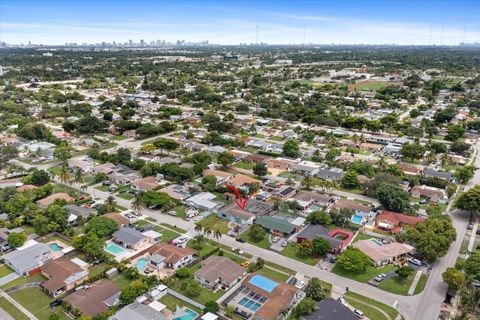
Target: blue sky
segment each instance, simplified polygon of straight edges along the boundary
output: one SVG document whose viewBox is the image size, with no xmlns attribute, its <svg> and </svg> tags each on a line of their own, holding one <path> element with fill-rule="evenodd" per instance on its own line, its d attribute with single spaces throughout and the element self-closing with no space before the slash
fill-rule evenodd
<svg viewBox="0 0 480 320">
<path fill-rule="evenodd" d="M 213 43 L 234 44 L 255 42 L 256 25 L 259 26 L 258 41 L 273 44 L 303 43 L 305 34 L 305 43 L 338 44 L 457 44 L 463 40 L 467 42 L 480 42 L 480 1 L 444 1 L 438 0 L 416 1 L 412 0 L 396 1 L 382 0 L 368 1 L 281 1 L 236 1 L 232 0 L 220 1 L 155 1 L 55 0 L 15 0 L 1 0 L 0 5 L 0 40 L 9 43 L 24 43 L 62 44 L 66 42 L 91 43 L 106 41 L 127 42 L 130 38 L 137 42 L 141 39 L 175 41 L 179 39 L 190 41 L 208 40 Z"/>
</svg>

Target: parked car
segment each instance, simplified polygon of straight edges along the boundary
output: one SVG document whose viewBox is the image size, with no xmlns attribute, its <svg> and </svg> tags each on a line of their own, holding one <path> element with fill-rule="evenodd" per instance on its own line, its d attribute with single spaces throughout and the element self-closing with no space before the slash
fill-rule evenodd
<svg viewBox="0 0 480 320">
<path fill-rule="evenodd" d="M 241 265 L 242 267 L 247 268 L 250 264 L 251 263 L 247 260 L 246 260 L 242 262 Z"/>
<path fill-rule="evenodd" d="M 201 215 L 196 216 L 194 217 L 194 221 L 200 221 L 205 217 Z"/>
<path fill-rule="evenodd" d="M 169 211 L 168 214 L 174 216 L 176 216 L 178 214 L 174 211 Z"/>
<path fill-rule="evenodd" d="M 288 282 L 289 284 L 295 286 L 298 281 L 298 279 L 294 277 L 290 278 Z"/>
<path fill-rule="evenodd" d="M 111 186 L 111 182 L 107 181 L 105 181 L 101 184 L 104 186 Z"/>
<path fill-rule="evenodd" d="M 288 245 L 288 241 L 287 240 L 283 240 L 281 245 L 283 246 L 281 247 L 286 247 Z"/>
<path fill-rule="evenodd" d="M 305 282 L 304 281 L 300 281 L 296 283 L 295 286 L 297 288 L 301 289 L 305 286 Z"/>
<path fill-rule="evenodd" d="M 329 261 L 331 262 L 329 263 L 335 263 L 337 260 L 337 256 L 331 256 Z"/>
<path fill-rule="evenodd" d="M 383 273 L 379 274 L 373 279 L 378 282 L 379 282 L 383 281 L 386 277 L 387 276 Z"/>
<path fill-rule="evenodd" d="M 279 241 L 280 239 L 280 237 L 276 236 L 274 238 L 273 236 L 272 242 L 275 243 Z"/>
<path fill-rule="evenodd" d="M 247 241 L 245 239 L 241 238 L 236 238 L 236 241 L 241 243 L 245 243 Z"/>
<path fill-rule="evenodd" d="M 62 304 L 62 301 L 58 299 L 55 300 L 50 303 L 50 307 L 53 308 L 54 308 Z"/>
<path fill-rule="evenodd" d="M 473 230 L 474 226 L 474 224 L 470 222 L 469 224 L 468 222 L 467 229 L 469 230 Z"/>
<path fill-rule="evenodd" d="M 360 319 L 363 319 L 364 317 L 364 313 L 361 311 L 357 309 L 353 309 L 355 310 L 353 311 L 356 316 Z"/>
<path fill-rule="evenodd" d="M 348 304 L 347 303 L 345 299 L 341 296 L 341 297 L 338 298 L 338 301 L 344 305 Z"/>
<path fill-rule="evenodd" d="M 415 258 L 411 258 L 410 260 L 409 258 L 409 263 L 410 263 L 417 266 L 421 266 L 423 265 L 422 261 L 419 260 Z"/>
<path fill-rule="evenodd" d="M 188 237 L 184 236 L 182 236 L 177 239 L 175 241 L 176 244 L 182 244 L 188 241 Z"/>
</svg>

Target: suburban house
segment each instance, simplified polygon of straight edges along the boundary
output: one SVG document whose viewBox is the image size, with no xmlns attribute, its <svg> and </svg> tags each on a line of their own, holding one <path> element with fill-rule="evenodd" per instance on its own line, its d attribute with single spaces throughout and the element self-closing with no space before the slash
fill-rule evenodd
<svg viewBox="0 0 480 320">
<path fill-rule="evenodd" d="M 223 171 L 211 169 L 207 169 L 203 171 L 202 176 L 204 177 L 209 176 L 213 176 L 216 178 L 216 182 L 217 186 L 222 184 L 226 181 L 234 177 L 235 176 L 231 173 Z"/>
<path fill-rule="evenodd" d="M 306 240 L 312 241 L 317 238 L 322 238 L 326 240 L 330 243 L 331 249 L 333 253 L 338 253 L 348 246 L 353 238 L 353 234 L 346 230 L 341 229 L 337 229 L 330 230 L 323 226 L 319 225 L 309 224 L 296 236 L 297 243 L 301 243 Z"/>
<path fill-rule="evenodd" d="M 292 169 L 293 171 L 298 172 L 302 174 L 307 174 L 313 176 L 318 174 L 320 169 L 320 165 L 318 163 L 304 160 L 295 165 Z"/>
<path fill-rule="evenodd" d="M 111 163 L 106 163 L 96 166 L 92 169 L 94 174 L 101 173 L 107 175 L 113 172 L 115 167 L 115 165 Z"/>
<path fill-rule="evenodd" d="M 166 306 L 161 304 L 160 309 L 155 306 L 161 302 L 155 301 L 147 305 L 136 301 L 124 307 L 119 310 L 113 315 L 108 319 L 111 320 L 167 320 L 168 318 L 165 314 L 161 312 Z"/>
<path fill-rule="evenodd" d="M 59 260 L 48 261 L 42 268 L 42 275 L 48 279 L 48 280 L 42 283 L 41 287 L 54 297 L 56 297 L 74 288 L 83 282 L 88 279 L 88 272 L 77 264 L 67 259 L 57 259 Z"/>
<path fill-rule="evenodd" d="M 415 248 L 412 246 L 404 243 L 392 242 L 385 244 L 378 240 L 371 238 L 373 239 L 360 240 L 352 244 L 353 247 L 357 248 L 368 256 L 369 256 L 375 266 L 380 266 L 392 263 L 398 262 L 407 255 L 414 253 Z"/>
<path fill-rule="evenodd" d="M 36 200 L 36 204 L 40 207 L 45 208 L 49 206 L 58 200 L 64 200 L 68 203 L 73 203 L 75 199 L 68 194 L 63 192 L 60 193 L 55 193 L 37 201 Z"/>
<path fill-rule="evenodd" d="M 359 224 L 361 224 L 365 222 L 371 210 L 371 207 L 363 204 L 358 203 L 354 201 L 347 199 L 340 199 L 331 207 L 334 209 L 340 209 L 344 208 L 351 209 L 354 211 L 354 215 L 352 218 L 352 222 Z"/>
<path fill-rule="evenodd" d="M 219 288 L 226 290 L 230 288 L 240 280 L 246 272 L 244 268 L 230 259 L 225 257 L 213 255 L 201 262 L 201 268 L 195 272 L 194 277 L 201 285 L 211 290 L 215 290 Z"/>
<path fill-rule="evenodd" d="M 288 161 L 277 159 L 269 159 L 265 161 L 266 164 L 269 169 L 275 169 L 283 171 L 288 171 L 292 165 L 292 163 Z"/>
<path fill-rule="evenodd" d="M 74 308 L 79 310 L 83 314 L 92 317 L 109 309 L 110 307 L 119 303 L 120 288 L 115 283 L 109 280 L 102 279 L 91 284 L 86 288 L 75 291 L 63 299 L 65 301 L 69 303 Z"/>
<path fill-rule="evenodd" d="M 150 176 L 140 179 L 135 180 L 132 185 L 133 186 L 137 189 L 143 191 L 149 191 L 153 190 L 157 188 L 162 184 L 158 183 L 164 178 L 160 175 L 156 175 L 158 176 Z"/>
<path fill-rule="evenodd" d="M 276 218 L 278 217 L 265 215 L 258 218 L 253 223 L 258 224 L 264 228 L 268 232 L 272 234 L 277 236 L 284 237 L 292 234 L 298 231 L 298 227 L 284 219 Z"/>
<path fill-rule="evenodd" d="M 182 201 L 190 197 L 190 194 L 188 188 L 183 185 L 173 184 L 158 190 L 161 192 L 163 192 L 167 194 L 172 198 L 179 201 Z"/>
<path fill-rule="evenodd" d="M 113 168 L 113 172 L 112 172 L 106 175 L 111 182 L 122 185 L 130 184 L 137 180 L 141 178 L 141 176 L 134 170 L 124 165 L 118 165 Z"/>
<path fill-rule="evenodd" d="M 11 179 L 6 179 L 0 180 L 0 188 L 15 187 L 19 187 L 23 185 L 23 184 L 20 178 L 9 178 Z"/>
<path fill-rule="evenodd" d="M 248 185 L 254 183 L 260 183 L 260 181 L 256 179 L 250 177 L 246 175 L 241 174 L 237 174 L 236 176 L 230 179 L 225 183 L 227 183 L 237 188 L 238 189 L 243 189 L 248 192 Z"/>
<path fill-rule="evenodd" d="M 67 208 L 72 218 L 71 219 L 75 219 L 80 216 L 84 218 L 85 219 L 90 218 L 88 217 L 97 215 L 97 210 L 91 208 L 87 208 L 72 204 L 70 205 L 66 205 L 65 208 Z M 70 220 L 70 216 L 69 219 Z"/>
<path fill-rule="evenodd" d="M 24 192 L 24 191 L 37 189 L 37 186 L 29 184 L 28 185 L 24 185 L 16 188 L 16 191 L 19 192 Z"/>
<path fill-rule="evenodd" d="M 224 206 L 217 210 L 217 217 L 231 221 L 237 223 L 244 225 L 249 225 L 253 224 L 255 218 L 261 216 L 265 215 L 273 210 L 273 205 L 269 203 L 255 199 L 249 199 L 244 209 L 240 209 L 236 203 L 232 202 Z"/>
<path fill-rule="evenodd" d="M 185 200 L 185 203 L 190 206 L 198 209 L 207 211 L 212 212 L 214 212 L 223 205 L 223 202 L 217 201 L 215 201 L 216 197 L 217 196 L 213 194 L 208 192 L 201 192 Z"/>
<path fill-rule="evenodd" d="M 89 161 L 85 159 L 72 158 L 67 160 L 68 166 L 69 168 L 74 169 L 80 169 L 85 172 L 89 173 L 93 172 L 93 169 L 95 165 L 95 161 Z"/>
<path fill-rule="evenodd" d="M 301 208 L 303 214 L 316 206 L 322 207 L 326 207 L 331 199 L 329 196 L 320 194 L 315 192 L 305 191 L 299 191 L 296 195 L 289 199 L 289 201 L 296 201 Z"/>
<path fill-rule="evenodd" d="M 403 214 L 386 210 L 382 210 L 382 211 L 376 218 L 376 228 L 385 231 L 391 232 L 395 234 L 401 231 L 404 225 L 409 225 L 411 226 L 416 224 L 425 220 L 425 218 L 416 217 Z"/>
<path fill-rule="evenodd" d="M 150 263 L 154 268 L 159 269 L 167 268 L 176 270 L 180 268 L 188 265 L 196 260 L 196 256 L 199 251 L 186 247 L 187 248 L 178 247 L 172 244 L 159 243 L 154 245 L 147 250 L 150 255 L 149 257 Z"/>
<path fill-rule="evenodd" d="M 4 259 L 5 263 L 10 267 L 18 274 L 23 276 L 30 275 L 34 274 L 40 271 L 40 267 L 53 258 L 51 249 L 48 245 L 43 243 L 39 243 L 33 240 L 29 240 L 24 243 L 24 245 L 11 252 L 4 255 Z"/>
<path fill-rule="evenodd" d="M 257 154 L 252 154 L 243 158 L 243 161 L 251 163 L 265 163 L 266 160 L 269 159 L 268 157 L 263 155 Z"/>
<path fill-rule="evenodd" d="M 288 186 L 286 187 L 281 189 L 276 192 L 275 195 L 276 198 L 282 201 L 285 201 L 289 199 L 295 195 L 296 194 L 296 190 L 294 187 Z"/>
<path fill-rule="evenodd" d="M 133 228 L 127 227 L 122 227 L 113 234 L 112 237 L 113 241 L 121 245 L 126 248 L 133 250 L 138 250 L 147 246 L 154 244 L 154 240 L 151 238 L 146 236 L 139 231 Z"/>
<path fill-rule="evenodd" d="M 444 204 L 448 202 L 448 198 L 446 193 L 445 190 L 438 188 L 423 185 L 419 186 L 415 186 L 411 189 L 411 193 L 413 197 L 421 199 L 427 199 L 432 202 L 435 203 L 444 203 Z"/>
<path fill-rule="evenodd" d="M 349 308 L 337 300 L 330 298 L 319 301 L 316 304 L 317 308 L 314 312 L 308 315 L 302 316 L 301 319 L 306 320 L 357 320 L 360 318 L 352 312 Z"/>
<path fill-rule="evenodd" d="M 423 173 L 424 175 L 430 177 L 435 177 L 447 180 L 451 182 L 455 179 L 452 172 L 440 171 L 434 170 L 430 168 L 428 168 L 423 171 Z"/>
<path fill-rule="evenodd" d="M 116 222 L 119 227 L 121 227 L 125 226 L 129 224 L 129 220 L 123 216 L 116 212 L 112 212 L 110 213 L 105 214 L 101 217 L 105 217 L 110 219 Z"/>
<path fill-rule="evenodd" d="M 332 181 L 338 181 L 342 178 L 343 174 L 343 170 L 340 168 L 332 168 L 330 169 L 320 169 L 317 174 L 316 176 L 321 179 Z"/>
<path fill-rule="evenodd" d="M 280 283 L 267 277 L 257 273 L 252 273 L 243 280 L 240 287 L 227 299 L 228 305 L 232 306 L 239 315 L 246 319 L 263 320 L 276 320 L 283 310 L 291 308 L 298 300 L 297 293 L 299 289 L 287 283 Z"/>
</svg>

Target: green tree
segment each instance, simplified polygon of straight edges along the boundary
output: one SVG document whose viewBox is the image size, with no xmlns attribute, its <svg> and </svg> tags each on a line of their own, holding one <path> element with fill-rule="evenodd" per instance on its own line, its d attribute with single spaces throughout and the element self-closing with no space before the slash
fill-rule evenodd
<svg viewBox="0 0 480 320">
<path fill-rule="evenodd" d="M 353 215 L 355 210 L 347 208 L 335 209 L 335 208 L 330 211 L 330 215 L 332 219 L 332 223 L 337 226 L 340 227 L 344 227 L 349 224 L 350 219 Z"/>
<path fill-rule="evenodd" d="M 112 212 L 116 211 L 116 207 L 117 203 L 114 197 L 112 196 L 108 196 L 103 205 L 104 209 L 108 212 Z"/>
<path fill-rule="evenodd" d="M 207 175 L 202 178 L 202 180 L 201 184 L 204 191 L 211 192 L 215 191 L 216 187 L 217 181 L 216 177 L 212 175 Z"/>
<path fill-rule="evenodd" d="M 268 171 L 267 167 L 265 163 L 256 163 L 253 168 L 253 172 L 258 178 L 262 178 L 260 177 L 267 175 Z"/>
<path fill-rule="evenodd" d="M 27 239 L 27 237 L 24 233 L 20 233 L 14 232 L 9 234 L 7 238 L 7 241 L 11 248 L 17 248 L 22 246 Z"/>
<path fill-rule="evenodd" d="M 307 298 L 310 298 L 315 301 L 320 301 L 326 298 L 328 291 L 322 287 L 321 281 L 318 278 L 315 277 L 311 278 L 304 290 Z"/>
<path fill-rule="evenodd" d="M 447 127 L 447 135 L 445 136 L 445 140 L 451 141 L 455 141 L 464 136 L 465 130 L 463 126 L 459 124 L 452 124 Z"/>
<path fill-rule="evenodd" d="M 312 299 L 307 297 L 302 300 L 292 309 L 291 314 L 291 318 L 294 319 L 299 319 L 303 316 L 308 315 L 312 313 L 316 310 L 316 301 Z"/>
<path fill-rule="evenodd" d="M 457 291 L 460 287 L 464 285 L 466 280 L 463 272 L 454 268 L 449 267 L 442 275 L 443 280 L 448 286 L 448 290 L 452 292 L 453 292 Z"/>
<path fill-rule="evenodd" d="M 103 249 L 104 243 L 104 239 L 98 237 L 96 233 L 91 232 L 82 236 L 73 238 L 72 245 L 75 248 L 83 252 L 90 257 L 95 258 L 102 257 L 105 253 Z"/>
<path fill-rule="evenodd" d="M 312 242 L 313 247 L 312 248 L 312 252 L 313 256 L 319 257 L 324 255 L 331 251 L 331 247 L 330 243 L 326 240 L 322 238 L 315 238 Z"/>
<path fill-rule="evenodd" d="M 400 152 L 402 156 L 411 160 L 416 160 L 421 158 L 425 152 L 424 147 L 417 143 L 407 143 L 402 146 Z"/>
<path fill-rule="evenodd" d="M 181 288 L 185 293 L 188 297 L 197 297 L 200 295 L 201 291 L 201 287 L 199 283 L 196 280 L 192 279 L 190 280 L 182 283 Z"/>
<path fill-rule="evenodd" d="M 55 148 L 54 152 L 54 156 L 58 159 L 62 161 L 65 161 L 71 158 L 72 156 L 71 152 L 72 148 L 64 145 L 65 146 L 59 146 Z"/>
<path fill-rule="evenodd" d="M 64 185 L 70 181 L 70 174 L 68 168 L 69 167 L 65 164 L 63 165 L 62 166 L 58 176 L 60 180 Z M 65 187 L 65 193 L 66 191 L 66 185 Z"/>
<path fill-rule="evenodd" d="M 263 228 L 263 227 L 257 224 L 255 224 L 251 226 L 248 232 L 248 236 L 252 241 L 257 243 L 263 241 L 266 235 L 266 231 Z"/>
<path fill-rule="evenodd" d="M 466 260 L 464 264 L 464 269 L 468 277 L 474 280 L 480 281 L 480 253 L 472 253 Z"/>
<path fill-rule="evenodd" d="M 43 185 L 49 182 L 50 181 L 50 177 L 48 173 L 44 170 L 35 170 L 29 174 L 30 182 L 30 183 L 35 185 L 38 186 Z"/>
<path fill-rule="evenodd" d="M 468 211 L 473 216 L 478 218 L 480 211 L 480 185 L 476 185 L 467 191 L 461 194 L 457 199 L 455 203 L 455 206 L 460 209 Z"/>
<path fill-rule="evenodd" d="M 313 224 L 318 225 L 316 224 L 327 226 L 332 223 L 332 220 L 330 216 L 327 212 L 323 211 L 316 211 L 311 213 L 310 213 L 307 218 L 307 222 Z"/>
<path fill-rule="evenodd" d="M 127 305 L 134 302 L 136 298 L 143 294 L 148 290 L 148 286 L 141 280 L 135 280 L 131 282 L 130 283 L 130 284 L 121 291 L 120 296 L 120 300 L 123 305 Z"/>
<path fill-rule="evenodd" d="M 131 206 L 132 210 L 138 214 L 142 214 L 141 213 L 143 209 L 142 204 L 143 192 L 139 192 L 137 193 L 136 193 L 132 201 Z"/>
<path fill-rule="evenodd" d="M 338 259 L 337 264 L 345 270 L 350 272 L 361 273 L 365 272 L 368 267 L 372 265 L 372 263 L 369 257 L 358 249 L 353 247 L 349 247 L 340 254 Z"/>
<path fill-rule="evenodd" d="M 461 182 L 464 183 L 468 182 L 474 175 L 476 169 L 477 171 L 477 168 L 473 166 L 469 165 L 465 166 L 458 166 L 455 171 L 454 176 L 457 179 Z"/>
<path fill-rule="evenodd" d="M 234 160 L 234 156 L 228 152 L 222 152 L 222 153 L 218 155 L 217 160 L 218 163 L 225 167 L 226 167 L 232 164 Z"/>
<path fill-rule="evenodd" d="M 410 201 L 410 197 L 409 193 L 401 189 L 399 186 L 388 183 L 382 183 L 376 191 L 378 199 L 381 205 L 387 210 L 403 213 L 407 213 L 411 211 Z"/>
<path fill-rule="evenodd" d="M 85 227 L 85 232 L 87 233 L 91 232 L 96 234 L 98 237 L 103 238 L 107 237 L 111 235 L 116 231 L 118 230 L 118 226 L 116 222 L 113 220 L 109 218 L 101 216 L 99 216 L 91 218 Z"/>
<path fill-rule="evenodd" d="M 176 277 L 183 279 L 189 278 L 191 276 L 191 272 L 190 269 L 184 267 L 179 269 L 178 269 L 175 274 Z"/>
<path fill-rule="evenodd" d="M 208 312 L 215 313 L 219 311 L 220 309 L 218 303 L 214 301 L 207 301 L 209 302 L 205 303 L 205 308 L 204 306 L 203 312 L 207 313 Z"/>
<path fill-rule="evenodd" d="M 167 194 L 163 192 L 159 192 L 155 191 L 150 191 L 144 192 L 141 199 L 143 204 L 144 204 L 148 207 L 160 208 L 165 209 L 169 209 L 175 205 L 175 201 Z"/>
<path fill-rule="evenodd" d="M 355 189 L 360 187 L 360 184 L 358 178 L 358 174 L 354 171 L 347 171 L 344 175 L 341 180 L 341 186 L 347 189 Z"/>
<path fill-rule="evenodd" d="M 409 276 L 413 274 L 415 270 L 412 267 L 408 266 L 399 266 L 395 271 L 399 278 L 403 281 L 405 281 Z"/>
<path fill-rule="evenodd" d="M 288 140 L 288 141 L 284 143 L 283 148 L 283 155 L 288 157 L 295 158 L 299 157 L 300 153 L 299 143 L 297 140 L 293 139 L 292 140 Z"/>
</svg>

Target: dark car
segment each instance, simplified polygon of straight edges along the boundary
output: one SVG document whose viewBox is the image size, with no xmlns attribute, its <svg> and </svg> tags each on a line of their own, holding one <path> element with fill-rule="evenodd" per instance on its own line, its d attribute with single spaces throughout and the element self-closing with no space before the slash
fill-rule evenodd
<svg viewBox="0 0 480 320">
<path fill-rule="evenodd" d="M 244 243 L 247 241 L 245 239 L 241 238 L 236 238 L 237 243 L 238 242 Z"/>
<path fill-rule="evenodd" d="M 473 223 L 468 223 L 467 228 L 469 230 L 473 230 L 474 227 Z"/>
<path fill-rule="evenodd" d="M 330 261 L 331 263 L 335 263 L 337 261 L 337 257 L 336 256 L 332 256 L 331 258 L 330 256 Z"/>
<path fill-rule="evenodd" d="M 50 303 L 50 307 L 53 308 L 54 308 L 62 304 L 62 301 L 57 299 L 58 300 L 55 300 Z"/>
</svg>

